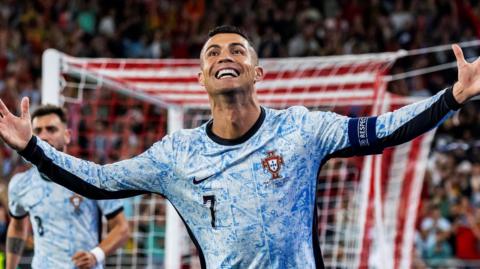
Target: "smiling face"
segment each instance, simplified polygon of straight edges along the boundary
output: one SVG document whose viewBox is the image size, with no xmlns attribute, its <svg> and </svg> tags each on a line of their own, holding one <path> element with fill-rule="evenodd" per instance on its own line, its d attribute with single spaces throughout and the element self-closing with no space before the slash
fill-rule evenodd
<svg viewBox="0 0 480 269">
<path fill-rule="evenodd" d="M 247 40 L 240 35 L 233 33 L 221 33 L 213 36 L 206 42 L 202 50 L 200 58 L 201 62 L 201 70 L 198 75 L 200 84 L 205 87 L 210 96 L 224 93 L 236 89 L 249 89 L 253 90 L 253 86 L 255 82 L 261 80 L 263 76 L 263 69 L 258 66 L 258 59 L 254 50 L 250 45 Z"/>
</svg>

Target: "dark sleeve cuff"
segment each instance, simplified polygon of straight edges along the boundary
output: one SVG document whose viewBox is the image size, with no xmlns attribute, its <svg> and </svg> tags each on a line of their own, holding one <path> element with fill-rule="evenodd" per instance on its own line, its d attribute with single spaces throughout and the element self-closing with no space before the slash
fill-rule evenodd
<svg viewBox="0 0 480 269">
<path fill-rule="evenodd" d="M 122 212 L 123 212 L 124 209 L 123 206 L 114 211 L 110 213 L 105 215 L 106 219 L 109 220 L 115 217 Z"/>
<path fill-rule="evenodd" d="M 24 150 L 18 151 L 18 152 L 21 156 L 30 161 L 32 157 L 37 143 L 37 139 L 36 136 L 32 136 Z"/>
<path fill-rule="evenodd" d="M 14 215 L 9 209 L 8 211 L 9 215 L 13 218 L 18 219 L 22 219 L 28 215 L 28 213 L 20 216 Z"/>
<path fill-rule="evenodd" d="M 450 108 L 452 110 L 456 110 L 460 109 L 463 105 L 457 102 L 453 94 L 453 86 L 449 86 L 444 94 L 445 96 L 445 101 L 449 109 Z"/>
</svg>

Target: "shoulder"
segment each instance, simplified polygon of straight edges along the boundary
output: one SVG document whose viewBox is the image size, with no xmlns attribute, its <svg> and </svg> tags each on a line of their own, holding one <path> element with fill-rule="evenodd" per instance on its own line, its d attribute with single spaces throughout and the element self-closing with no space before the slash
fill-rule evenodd
<svg viewBox="0 0 480 269">
<path fill-rule="evenodd" d="M 124 204 L 124 199 L 108 199 L 106 200 L 99 200 L 97 201 L 102 207 L 112 209 L 110 210 L 115 210 L 118 208 L 122 208 Z"/>
<path fill-rule="evenodd" d="M 311 111 L 307 108 L 303 106 L 293 106 L 288 108 L 279 110 L 275 109 L 268 108 L 266 109 L 267 117 L 276 121 L 281 121 L 282 123 L 286 123 L 291 122 L 299 124 L 301 123 L 305 123 L 311 120 L 317 120 L 320 118 L 326 118 L 330 117 L 333 113 L 322 111 Z"/>
<path fill-rule="evenodd" d="M 153 146 L 159 148 L 163 148 L 172 146 L 172 144 L 191 141 L 192 138 L 200 137 L 204 135 L 205 133 L 205 129 L 206 123 L 201 126 L 193 129 L 181 129 L 176 131 L 171 134 L 166 135 L 160 140 L 153 144 Z"/>
<path fill-rule="evenodd" d="M 199 127 L 191 129 L 182 129 L 175 132 L 171 135 L 173 139 L 174 139 L 177 141 L 189 140 L 190 139 L 193 137 L 198 137 L 204 135 L 205 133 L 206 124 L 204 124 Z"/>
<path fill-rule="evenodd" d="M 38 173 L 36 169 L 35 168 L 31 168 L 27 170 L 27 171 L 15 174 L 11 179 L 8 185 L 8 189 L 9 195 L 18 194 L 19 192 L 28 190 L 32 185 L 34 178 Z"/>
<path fill-rule="evenodd" d="M 279 109 L 269 108 L 265 108 L 267 115 L 278 116 L 285 116 L 294 115 L 292 116 L 299 115 L 303 115 L 309 112 L 309 111 L 306 107 L 302 106 L 292 106 L 285 109 Z"/>
<path fill-rule="evenodd" d="M 174 132 L 163 137 L 160 141 L 156 142 L 153 146 L 154 150 L 167 150 L 171 152 L 178 151 L 182 151 L 189 147 L 194 146 L 194 144 L 200 143 L 201 144 L 205 142 L 205 138 L 207 137 L 206 132 L 206 123 L 196 128 L 190 129 L 181 129 Z"/>
<path fill-rule="evenodd" d="M 421 228 L 424 230 L 431 228 L 433 226 L 433 222 L 431 218 L 425 218 L 421 223 Z"/>
<path fill-rule="evenodd" d="M 440 218 L 439 222 L 438 222 L 441 229 L 446 230 L 450 229 L 451 225 L 449 221 L 445 218 L 444 217 Z"/>
<path fill-rule="evenodd" d="M 123 212 L 124 208 L 124 200 L 122 199 L 117 199 L 113 200 L 101 200 L 97 201 L 98 205 L 100 208 L 103 215 L 108 219 L 110 219 L 118 215 L 118 214 Z"/>
<path fill-rule="evenodd" d="M 280 120 L 289 120 L 287 119 L 294 120 L 303 117 L 307 112 L 308 114 L 308 110 L 306 107 L 300 106 L 294 106 L 284 109 L 264 108 L 266 113 L 266 117 L 267 119 Z"/>
<path fill-rule="evenodd" d="M 309 119 L 317 121 L 320 120 L 327 121 L 335 121 L 348 119 L 348 117 L 344 115 L 342 115 L 332 111 L 327 111 L 319 110 L 311 111 L 307 108 L 303 106 L 294 106 L 287 109 L 286 110 L 287 113 L 298 119 L 302 119 L 304 120 Z"/>
</svg>

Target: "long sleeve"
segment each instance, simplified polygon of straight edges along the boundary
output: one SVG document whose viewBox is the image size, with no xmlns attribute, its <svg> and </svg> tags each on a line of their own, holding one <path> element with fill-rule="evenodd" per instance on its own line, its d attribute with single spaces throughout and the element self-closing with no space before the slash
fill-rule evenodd
<svg viewBox="0 0 480 269">
<path fill-rule="evenodd" d="M 409 105 L 403 107 L 395 111 L 386 113 L 377 117 L 359 118 L 355 118 L 349 119 L 348 126 L 349 147 L 340 150 L 333 154 L 339 156 L 361 155 L 375 153 L 381 153 L 385 148 L 401 144 L 411 140 L 420 135 L 438 126 L 454 113 L 460 106 L 454 98 L 452 88 L 449 88 L 433 96 L 422 101 Z"/>
<path fill-rule="evenodd" d="M 328 158 L 333 157 L 346 157 L 358 155 L 377 154 L 381 153 L 385 148 L 401 144 L 410 140 L 436 127 L 455 112 L 460 106 L 454 98 L 452 88 L 448 88 L 433 96 L 424 100 L 403 107 L 397 110 L 377 116 L 353 118 L 344 116 L 330 112 L 311 112 L 299 111 L 303 114 L 302 121 L 299 125 L 304 129 L 304 136 L 312 140 L 313 145 L 312 149 L 319 152 L 321 156 Z"/>
<path fill-rule="evenodd" d="M 57 183 L 75 192 L 92 199 L 109 199 L 129 197 L 149 192 L 153 192 L 163 194 L 163 181 L 169 180 L 173 180 L 173 170 L 171 167 L 172 161 L 171 156 L 172 150 L 170 141 L 165 139 L 155 144 L 149 149 L 143 153 L 133 158 L 111 164 L 103 165 L 99 165 L 88 161 L 82 160 L 56 150 L 47 143 L 33 136 L 24 150 L 19 153 L 27 160 L 36 165 L 40 173 Z"/>
</svg>

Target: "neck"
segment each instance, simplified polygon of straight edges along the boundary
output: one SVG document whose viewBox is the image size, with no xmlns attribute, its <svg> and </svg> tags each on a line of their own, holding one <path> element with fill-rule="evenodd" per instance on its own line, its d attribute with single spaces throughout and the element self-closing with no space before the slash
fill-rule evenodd
<svg viewBox="0 0 480 269">
<path fill-rule="evenodd" d="M 212 131 L 215 135 L 225 139 L 235 139 L 244 135 L 255 123 L 259 117 L 261 109 L 255 95 L 250 93 L 245 92 L 239 89 L 231 89 L 233 90 L 228 90 L 214 96 L 211 96 L 211 103 L 213 120 Z"/>
</svg>

